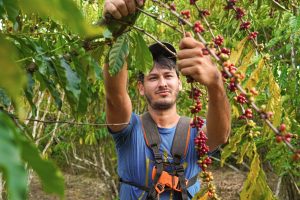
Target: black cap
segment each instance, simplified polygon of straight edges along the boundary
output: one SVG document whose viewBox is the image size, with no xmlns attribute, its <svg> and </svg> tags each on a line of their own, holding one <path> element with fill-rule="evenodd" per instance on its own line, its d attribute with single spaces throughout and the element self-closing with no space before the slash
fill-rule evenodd
<svg viewBox="0 0 300 200">
<path fill-rule="evenodd" d="M 176 56 L 171 53 L 167 50 L 160 44 L 159 43 L 155 43 L 151 45 L 150 44 L 149 49 L 152 54 L 154 60 L 161 55 L 162 55 L 173 60 L 176 64 Z M 176 54 L 176 50 L 175 49 L 171 44 L 166 42 L 162 42 L 167 48 Z"/>
</svg>

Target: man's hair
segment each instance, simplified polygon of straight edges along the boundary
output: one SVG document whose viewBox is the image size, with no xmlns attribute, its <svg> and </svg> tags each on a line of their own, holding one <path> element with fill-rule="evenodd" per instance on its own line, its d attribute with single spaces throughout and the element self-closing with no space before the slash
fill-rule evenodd
<svg viewBox="0 0 300 200">
<path fill-rule="evenodd" d="M 154 59 L 154 64 L 152 69 L 156 67 L 156 68 L 163 69 L 167 69 L 171 70 L 173 69 L 175 70 L 178 77 L 179 77 L 179 73 L 178 69 L 174 60 L 166 57 L 162 55 L 155 58 Z M 140 82 L 144 83 L 144 73 L 140 71 L 138 75 L 138 81 L 142 81 Z"/>
</svg>

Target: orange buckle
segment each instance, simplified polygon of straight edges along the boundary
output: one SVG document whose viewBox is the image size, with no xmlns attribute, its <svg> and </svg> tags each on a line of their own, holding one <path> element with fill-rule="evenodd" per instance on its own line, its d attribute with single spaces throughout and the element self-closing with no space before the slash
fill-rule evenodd
<svg viewBox="0 0 300 200">
<path fill-rule="evenodd" d="M 166 187 L 170 188 L 171 189 L 176 191 L 181 192 L 181 188 L 179 188 L 179 180 L 178 176 L 174 176 L 169 174 L 168 172 L 164 171 L 162 171 L 162 173 L 157 182 L 155 186 L 155 188 L 158 194 L 160 194 L 164 192 Z M 156 167 L 154 167 L 152 173 L 152 180 L 154 180 L 156 173 Z"/>
</svg>

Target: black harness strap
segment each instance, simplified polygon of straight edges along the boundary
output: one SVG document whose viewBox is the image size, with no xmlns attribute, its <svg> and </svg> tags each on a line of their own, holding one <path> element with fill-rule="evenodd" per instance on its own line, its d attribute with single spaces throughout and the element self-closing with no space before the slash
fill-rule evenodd
<svg viewBox="0 0 300 200">
<path fill-rule="evenodd" d="M 142 121 L 144 130 L 144 134 L 146 138 L 147 145 L 149 145 L 149 146 L 153 152 L 155 161 L 155 165 L 157 169 L 156 174 L 153 181 L 153 185 L 155 185 L 158 181 L 161 175 L 164 168 L 163 167 L 163 161 L 162 156 L 159 150 L 161 142 L 160 134 L 159 134 L 156 123 L 154 121 L 148 112 L 142 116 Z M 152 187 L 151 187 L 149 192 L 148 195 L 148 199 L 156 199 L 157 193 L 154 186 Z"/>
<path fill-rule="evenodd" d="M 177 125 L 171 151 L 173 158 L 175 166 L 174 165 L 176 174 L 179 178 L 179 182 L 181 190 L 181 194 L 182 200 L 187 200 L 188 198 L 187 188 L 186 181 L 184 173 L 184 169 L 181 163 L 181 159 L 185 157 L 189 142 L 190 138 L 190 118 L 186 117 L 181 117 Z"/>
</svg>

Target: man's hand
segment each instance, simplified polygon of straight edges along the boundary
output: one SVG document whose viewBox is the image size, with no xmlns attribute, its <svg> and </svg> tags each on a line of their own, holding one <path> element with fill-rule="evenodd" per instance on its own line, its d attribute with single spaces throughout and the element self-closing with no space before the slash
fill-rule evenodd
<svg viewBox="0 0 300 200">
<path fill-rule="evenodd" d="M 209 88 L 213 88 L 222 84 L 222 77 L 214 62 L 211 59 L 210 55 L 203 55 L 202 49 L 206 48 L 201 42 L 197 41 L 192 37 L 190 33 L 186 33 L 186 37 L 181 40 L 179 47 L 180 49 L 177 54 L 178 58 L 177 64 L 179 69 L 183 75 L 192 77 L 196 81 L 201 83 Z"/>
<path fill-rule="evenodd" d="M 142 6 L 144 1 L 145 0 L 105 0 L 104 7 L 104 15 L 107 13 L 111 14 L 114 18 L 119 19 L 120 19 L 129 15 L 129 14 L 133 14 L 136 10 L 137 5 L 135 4 L 138 4 L 138 6 Z"/>
</svg>

